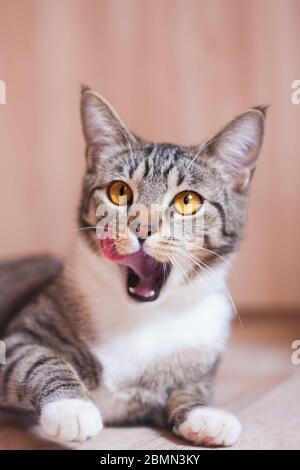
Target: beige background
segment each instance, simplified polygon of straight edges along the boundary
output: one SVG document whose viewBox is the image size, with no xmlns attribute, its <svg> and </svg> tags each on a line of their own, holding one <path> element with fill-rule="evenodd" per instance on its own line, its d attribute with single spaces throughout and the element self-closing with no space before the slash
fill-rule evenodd
<svg viewBox="0 0 300 470">
<path fill-rule="evenodd" d="M 80 82 L 88 83 L 110 100 L 127 123 L 138 133 L 150 139 L 188 143 L 197 143 L 236 114 L 252 105 L 271 103 L 263 153 L 253 185 L 247 236 L 243 244 L 232 283 L 233 293 L 240 306 L 258 310 L 262 308 L 277 310 L 290 308 L 297 312 L 300 306 L 300 266 L 299 251 L 300 229 L 300 181 L 300 107 L 291 103 L 291 82 L 300 78 L 300 0 L 4 0 L 0 0 L 0 79 L 7 83 L 7 105 L 0 105 L 0 165 L 1 257 L 48 250 L 63 253 L 74 234 L 74 210 L 77 203 L 80 180 L 84 167 L 83 149 L 78 110 Z"/>
</svg>

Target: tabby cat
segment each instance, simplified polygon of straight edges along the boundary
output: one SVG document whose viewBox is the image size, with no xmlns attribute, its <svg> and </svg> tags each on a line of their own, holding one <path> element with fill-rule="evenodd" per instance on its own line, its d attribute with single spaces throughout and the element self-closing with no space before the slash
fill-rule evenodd
<svg viewBox="0 0 300 470">
<path fill-rule="evenodd" d="M 87 87 L 82 87 L 81 111 L 86 147 L 86 167 L 78 216 L 79 226 L 78 234 L 62 268 L 52 260 L 43 259 L 45 269 L 40 269 L 32 286 L 25 275 L 22 291 L 17 263 L 11 268 L 17 283 L 10 282 L 10 302 L 3 308 L 1 337 L 6 343 L 6 364 L 0 367 L 0 408 L 17 412 L 34 413 L 46 435 L 61 441 L 83 441 L 96 435 L 105 424 L 133 424 L 146 423 L 163 426 L 191 443 L 207 446 L 231 446 L 240 435 L 240 424 L 233 415 L 211 405 L 213 377 L 227 339 L 233 308 L 224 280 L 243 231 L 249 187 L 262 142 L 266 108 L 258 107 L 246 111 L 201 145 L 188 147 L 148 142 L 131 133 L 111 106 L 99 95 Z M 36 260 L 22 261 L 21 275 L 27 262 L 27 272 L 36 272 Z"/>
</svg>

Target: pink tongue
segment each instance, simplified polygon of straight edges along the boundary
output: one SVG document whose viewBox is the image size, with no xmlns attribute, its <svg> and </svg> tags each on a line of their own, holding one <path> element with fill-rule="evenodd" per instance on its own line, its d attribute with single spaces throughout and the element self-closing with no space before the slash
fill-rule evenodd
<svg viewBox="0 0 300 470">
<path fill-rule="evenodd" d="M 139 277 L 139 282 L 135 289 L 135 293 L 141 296 L 148 296 L 155 286 L 155 282 L 161 274 L 161 264 L 153 258 L 145 253 L 141 249 L 134 253 L 126 255 L 119 255 L 116 250 L 114 242 L 112 239 L 107 238 L 99 240 L 104 255 L 109 259 L 121 265 L 131 268 Z"/>
</svg>

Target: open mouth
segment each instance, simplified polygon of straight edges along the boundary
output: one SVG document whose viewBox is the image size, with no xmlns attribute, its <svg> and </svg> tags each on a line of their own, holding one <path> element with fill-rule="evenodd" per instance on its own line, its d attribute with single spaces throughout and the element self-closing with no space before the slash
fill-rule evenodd
<svg viewBox="0 0 300 470">
<path fill-rule="evenodd" d="M 127 292 L 129 296 L 140 302 L 148 302 L 156 300 L 159 297 L 160 293 L 168 278 L 171 270 L 171 264 L 160 262 L 155 259 L 144 252 L 143 248 L 134 253 L 126 255 L 119 255 L 116 250 L 113 240 L 106 238 L 100 241 L 103 254 L 110 260 L 127 268 Z"/>
</svg>

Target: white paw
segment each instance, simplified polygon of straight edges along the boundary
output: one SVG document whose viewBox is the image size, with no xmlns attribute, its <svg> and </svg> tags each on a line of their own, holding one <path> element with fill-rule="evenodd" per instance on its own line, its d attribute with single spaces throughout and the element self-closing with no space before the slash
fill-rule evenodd
<svg viewBox="0 0 300 470">
<path fill-rule="evenodd" d="M 103 427 L 101 416 L 97 408 L 92 402 L 79 399 L 62 399 L 48 404 L 42 408 L 40 423 L 43 430 L 47 435 L 54 439 L 65 442 L 78 441 L 83 441 L 96 435 Z"/>
<path fill-rule="evenodd" d="M 225 411 L 208 407 L 198 407 L 191 410 L 187 415 L 185 421 L 173 430 L 176 434 L 183 437 L 187 440 L 199 445 L 208 446 L 232 446 L 237 440 L 241 431 L 241 427 L 239 421 L 231 414 Z"/>
</svg>

